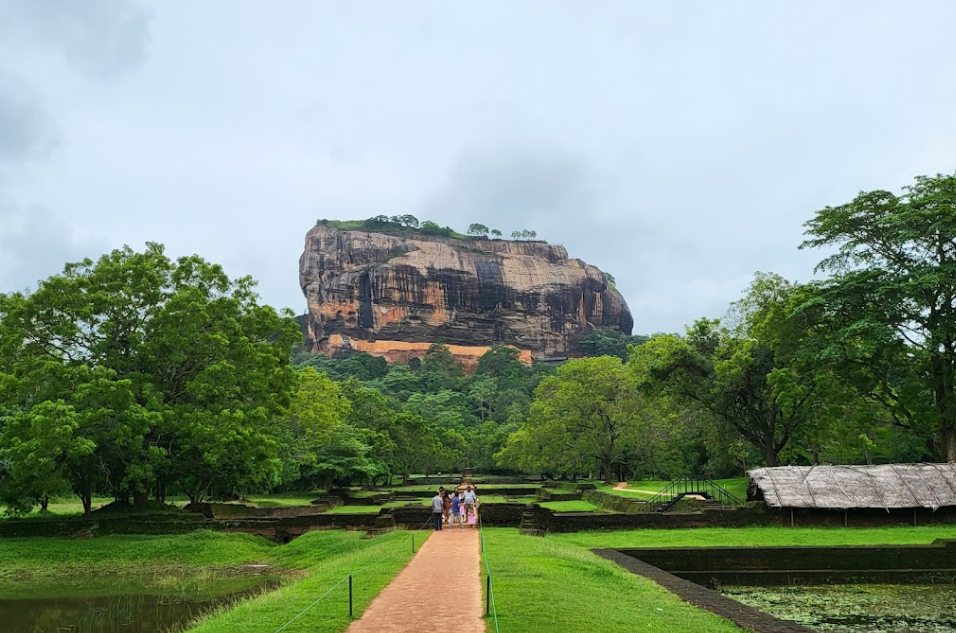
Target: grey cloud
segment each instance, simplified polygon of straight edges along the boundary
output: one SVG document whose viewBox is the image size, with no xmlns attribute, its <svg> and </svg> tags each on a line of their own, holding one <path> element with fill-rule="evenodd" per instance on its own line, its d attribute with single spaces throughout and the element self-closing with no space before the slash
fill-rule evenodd
<svg viewBox="0 0 956 633">
<path fill-rule="evenodd" d="M 113 77 L 141 64 L 145 60 L 149 38 L 149 13 L 142 7 L 129 0 L 97 0 L 89 2 L 73 0 L 0 0 L 0 33 L 10 46 L 11 42 L 21 47 L 39 47 L 57 52 L 72 66 L 85 74 L 102 78 Z"/>
<path fill-rule="evenodd" d="M 56 125 L 48 114 L 40 99 L 31 92 L 22 80 L 10 74 L 4 73 L 0 69 L 0 176 L 4 165 L 40 157 L 44 155 L 55 146 L 57 137 Z"/>
<path fill-rule="evenodd" d="M 60 272 L 66 262 L 79 261 L 86 257 L 95 257 L 103 251 L 104 245 L 100 240 L 83 238 L 77 234 L 73 226 L 46 210 L 37 208 L 25 210 L 9 204 L 0 206 L 0 293 L 15 290 L 35 289 L 38 281 Z"/>
<path fill-rule="evenodd" d="M 508 235 L 514 229 L 532 229 L 543 235 L 541 230 L 568 216 L 593 207 L 593 196 L 586 166 L 581 160 L 569 154 L 547 148 L 501 147 L 468 150 L 463 152 L 452 169 L 446 184 L 426 202 L 423 208 L 424 217 L 466 225 L 477 221 L 498 228 Z"/>
</svg>

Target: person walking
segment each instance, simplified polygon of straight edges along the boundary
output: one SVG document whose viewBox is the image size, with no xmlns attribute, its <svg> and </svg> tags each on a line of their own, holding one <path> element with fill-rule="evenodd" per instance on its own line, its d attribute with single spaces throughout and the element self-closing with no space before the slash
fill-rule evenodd
<svg viewBox="0 0 956 633">
<path fill-rule="evenodd" d="M 471 523 L 469 517 L 475 515 L 476 498 L 477 498 L 470 484 L 466 489 L 463 496 L 464 508 L 464 513 L 466 522 Z"/>
<path fill-rule="evenodd" d="M 447 490 L 443 492 L 443 513 L 444 523 L 450 525 L 450 519 L 451 507 L 452 503 L 450 494 Z"/>
<path fill-rule="evenodd" d="M 461 513 L 461 498 L 457 495 L 452 495 L 451 500 L 451 517 L 449 523 L 449 528 L 452 528 L 456 520 L 463 532 L 465 528 Z"/>
<path fill-rule="evenodd" d="M 434 522 L 434 530 L 439 532 L 442 528 L 443 510 L 443 500 L 440 492 L 436 492 L 436 494 L 431 501 L 431 505 Z"/>
</svg>

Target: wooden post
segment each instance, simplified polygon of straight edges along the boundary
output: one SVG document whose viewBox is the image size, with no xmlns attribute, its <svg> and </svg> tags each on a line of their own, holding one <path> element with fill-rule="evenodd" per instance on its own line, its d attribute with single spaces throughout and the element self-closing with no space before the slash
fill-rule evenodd
<svg viewBox="0 0 956 633">
<path fill-rule="evenodd" d="M 349 575 L 349 618 L 352 619 L 353 617 L 353 579 L 352 575 Z"/>
</svg>

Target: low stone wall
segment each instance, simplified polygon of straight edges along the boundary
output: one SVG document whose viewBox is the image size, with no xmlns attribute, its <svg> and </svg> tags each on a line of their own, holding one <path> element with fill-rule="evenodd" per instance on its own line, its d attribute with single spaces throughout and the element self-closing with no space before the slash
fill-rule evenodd
<svg viewBox="0 0 956 633">
<path fill-rule="evenodd" d="M 823 584 L 838 582 L 923 582 L 928 578 L 939 578 L 951 583 L 956 569 L 956 540 L 938 540 L 930 545 L 883 546 L 823 546 L 632 548 L 616 551 L 685 579 L 702 584 L 760 585 Z"/>
<path fill-rule="evenodd" d="M 804 527 L 814 526 L 827 527 L 875 527 L 897 525 L 924 525 L 956 523 L 956 507 L 943 507 L 935 511 L 926 508 L 910 509 L 862 509 L 838 510 L 791 508 L 768 509 L 768 515 L 774 523 L 785 526 Z"/>
<path fill-rule="evenodd" d="M 371 530 L 375 525 L 380 513 L 338 513 L 334 514 L 319 514 L 308 516 L 273 518 L 255 518 L 221 519 L 210 521 L 210 528 L 232 532 L 243 532 L 265 537 L 284 544 L 308 531 L 334 529 L 361 530 Z"/>
<path fill-rule="evenodd" d="M 209 521 L 199 514 L 164 514 L 150 515 L 72 517 L 56 519 L 12 519 L 0 521 L 0 538 L 55 537 L 87 537 L 111 534 L 172 534 L 185 533 L 209 528 Z"/>
<path fill-rule="evenodd" d="M 561 482 L 555 482 L 554 487 L 566 490 L 581 491 L 596 490 L 596 485 L 591 483 L 585 483 Z"/>
<path fill-rule="evenodd" d="M 603 508 L 617 512 L 628 514 L 640 512 L 644 504 L 643 500 L 635 499 L 595 490 L 585 490 L 582 494 L 583 499 Z"/>
<path fill-rule="evenodd" d="M 550 532 L 573 532 L 591 530 L 667 529 L 709 527 L 741 527 L 767 524 L 768 520 L 763 506 L 755 504 L 745 507 L 708 508 L 701 512 L 684 514 L 668 513 L 642 513 L 638 514 L 573 512 L 552 512 L 543 508 L 538 511 L 538 524 Z"/>
<path fill-rule="evenodd" d="M 569 492 L 569 491 L 544 488 L 539 488 L 536 496 L 538 501 L 559 501 L 582 500 L 582 492 L 580 491 Z"/>
<path fill-rule="evenodd" d="M 462 480 L 461 475 L 451 476 L 447 475 L 445 476 L 432 476 L 415 478 L 411 478 L 406 481 L 406 485 L 433 485 L 438 486 L 453 487 L 458 485 Z"/>
<path fill-rule="evenodd" d="M 319 514 L 325 512 L 329 509 L 329 505 L 324 503 L 313 503 L 308 506 L 286 506 L 270 508 L 263 508 L 233 503 L 210 503 L 188 504 L 184 509 L 190 512 L 198 513 L 209 519 L 222 518 L 255 517 L 270 517 L 277 518 Z"/>
</svg>

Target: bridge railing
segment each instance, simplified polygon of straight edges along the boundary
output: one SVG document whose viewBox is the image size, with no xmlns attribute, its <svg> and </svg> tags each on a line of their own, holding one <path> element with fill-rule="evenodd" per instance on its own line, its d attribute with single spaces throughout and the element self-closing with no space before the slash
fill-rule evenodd
<svg viewBox="0 0 956 633">
<path fill-rule="evenodd" d="M 687 494 L 697 494 L 730 505 L 741 505 L 743 501 L 715 482 L 706 478 L 685 476 L 674 480 L 654 496 L 647 500 L 641 508 L 641 512 L 659 512 L 666 511 L 680 498 Z"/>
</svg>

